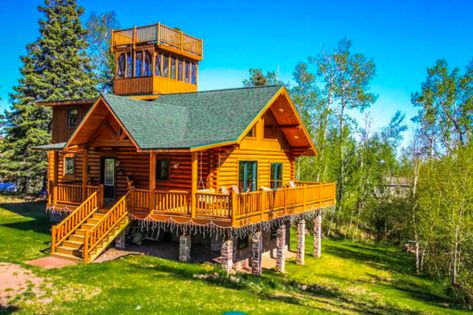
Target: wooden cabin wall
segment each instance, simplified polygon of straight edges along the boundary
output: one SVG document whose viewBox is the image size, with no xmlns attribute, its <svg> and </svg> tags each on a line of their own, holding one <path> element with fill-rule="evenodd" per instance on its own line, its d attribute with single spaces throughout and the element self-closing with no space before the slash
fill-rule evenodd
<svg viewBox="0 0 473 315">
<path fill-rule="evenodd" d="M 236 147 L 230 146 L 209 150 L 210 161 L 208 179 L 208 186 L 219 192 L 224 185 L 228 190 L 233 185 L 238 185 L 239 161 L 258 161 L 258 189 L 262 186 L 270 188 L 270 167 L 271 163 L 283 163 L 283 185 L 287 185 L 288 182 L 295 179 L 295 160 L 291 153 L 290 148 L 281 131 L 276 129 L 276 137 L 273 139 L 265 139 L 264 136 L 264 118 L 256 123 L 256 137 L 247 137 Z M 220 167 L 219 164 L 219 155 L 220 157 Z"/>
<path fill-rule="evenodd" d="M 78 118 L 79 124 L 85 116 L 87 112 L 90 108 L 92 104 L 83 104 L 81 105 L 74 105 L 54 106 L 52 109 L 52 143 L 66 142 L 75 130 L 77 127 L 69 128 L 67 122 L 68 109 L 78 109 Z"/>
</svg>

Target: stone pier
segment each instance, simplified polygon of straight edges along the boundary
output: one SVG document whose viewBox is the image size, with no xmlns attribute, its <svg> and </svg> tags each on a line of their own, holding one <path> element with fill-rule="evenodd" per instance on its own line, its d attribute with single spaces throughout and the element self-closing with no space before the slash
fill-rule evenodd
<svg viewBox="0 0 473 315">
<path fill-rule="evenodd" d="M 255 232 L 251 239 L 251 265 L 252 273 L 257 276 L 261 275 L 262 271 L 262 232 L 260 231 L 256 231 L 258 232 Z"/>
<path fill-rule="evenodd" d="M 304 265 L 305 261 L 304 259 L 305 251 L 305 221 L 306 220 L 302 219 L 298 222 L 297 227 L 297 248 L 296 255 L 297 253 L 296 262 L 301 265 Z"/>
<path fill-rule="evenodd" d="M 322 228 L 322 215 L 320 212 L 313 220 L 313 233 L 314 235 L 313 240 L 314 244 L 313 245 L 314 249 L 314 253 L 313 254 L 315 258 L 320 258 L 321 256 L 321 248 Z"/>
<path fill-rule="evenodd" d="M 115 248 L 117 249 L 124 250 L 126 246 L 125 247 L 126 237 L 126 229 L 124 229 L 115 239 Z"/>
<path fill-rule="evenodd" d="M 282 223 L 277 230 L 277 237 L 276 258 L 276 271 L 279 272 L 284 273 L 285 271 L 285 261 L 286 239 L 286 226 Z"/>
<path fill-rule="evenodd" d="M 187 262 L 190 261 L 191 257 L 191 238 L 188 234 L 184 234 L 180 236 L 179 241 L 179 261 L 183 262 Z"/>
<path fill-rule="evenodd" d="M 232 272 L 233 267 L 234 251 L 233 238 L 231 237 L 227 237 L 224 241 L 222 245 L 221 250 L 222 268 L 228 273 Z"/>
</svg>

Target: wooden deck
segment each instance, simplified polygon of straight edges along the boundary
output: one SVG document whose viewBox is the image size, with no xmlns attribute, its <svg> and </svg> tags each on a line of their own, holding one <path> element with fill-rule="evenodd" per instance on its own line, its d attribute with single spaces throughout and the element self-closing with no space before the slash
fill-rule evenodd
<svg viewBox="0 0 473 315">
<path fill-rule="evenodd" d="M 148 220 L 160 222 L 169 222 L 207 224 L 211 222 L 222 227 L 237 228 L 286 216 L 295 215 L 335 205 L 335 183 L 322 183 L 296 182 L 295 188 L 286 187 L 276 190 L 251 192 L 238 194 L 233 192 L 229 194 L 202 192 L 196 192 L 193 197 L 190 191 L 167 191 L 140 189 L 131 187 L 128 193 L 128 204 L 129 214 L 135 219 Z M 56 196 L 54 200 L 50 198 L 50 204 L 61 209 L 61 205 L 76 206 L 80 204 L 79 199 L 83 190 L 80 185 L 66 185 L 62 184 L 56 186 L 53 191 Z M 94 186 L 87 186 L 87 197 L 98 189 Z"/>
<path fill-rule="evenodd" d="M 147 26 L 118 30 L 114 31 L 112 35 L 112 47 L 117 48 L 121 46 L 126 46 L 130 45 L 134 46 L 142 44 L 155 44 L 160 48 L 184 56 L 197 60 L 202 60 L 203 54 L 203 44 L 202 40 L 186 34 L 179 30 L 158 23 L 156 24 Z"/>
</svg>

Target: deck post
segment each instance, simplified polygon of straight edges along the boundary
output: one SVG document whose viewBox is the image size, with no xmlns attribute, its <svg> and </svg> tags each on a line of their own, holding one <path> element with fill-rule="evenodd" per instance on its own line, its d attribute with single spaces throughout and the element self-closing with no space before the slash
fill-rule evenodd
<svg viewBox="0 0 473 315">
<path fill-rule="evenodd" d="M 233 239 L 230 232 L 230 235 L 226 237 L 226 238 L 223 243 L 221 249 L 221 259 L 222 267 L 226 272 L 227 274 L 231 272 L 233 268 L 234 250 L 234 246 Z"/>
<path fill-rule="evenodd" d="M 55 204 L 56 204 L 57 198 L 57 191 L 56 186 L 58 183 L 58 162 L 59 164 L 58 158 L 59 160 L 59 155 L 58 151 L 54 151 L 53 156 L 53 184 L 51 188 L 52 189 L 52 203 Z M 51 192 L 49 192 L 50 193 L 51 195 Z"/>
<path fill-rule="evenodd" d="M 195 218 L 196 214 L 196 197 L 197 187 L 198 167 L 198 152 L 192 152 L 191 155 L 191 212 L 192 218 Z"/>
<path fill-rule="evenodd" d="M 83 149 L 82 152 L 82 201 L 85 201 L 87 198 L 87 191 L 88 171 L 88 151 L 87 149 Z"/>
<path fill-rule="evenodd" d="M 286 225 L 283 223 L 278 227 L 277 232 L 277 239 L 276 260 L 276 271 L 279 272 L 284 273 L 285 271 L 285 258 L 286 236 Z"/>
<path fill-rule="evenodd" d="M 257 276 L 261 275 L 262 271 L 262 233 L 259 229 L 259 231 L 255 232 L 252 237 L 251 240 L 251 265 L 252 273 Z"/>
<path fill-rule="evenodd" d="M 232 190 L 231 193 L 231 213 L 232 227 L 235 227 L 236 223 L 236 212 L 238 205 L 238 197 L 236 193 Z"/>
<path fill-rule="evenodd" d="M 302 219 L 298 222 L 297 227 L 297 247 L 296 256 L 297 254 L 296 260 L 297 264 L 304 265 L 305 263 L 304 259 L 305 251 L 305 221 L 306 220 Z"/>
<path fill-rule="evenodd" d="M 321 256 L 321 248 L 322 228 L 321 230 L 322 224 L 322 216 L 320 212 L 320 210 L 318 214 L 313 220 L 313 231 L 314 235 L 313 240 L 314 244 L 314 252 L 313 254 L 315 258 L 320 258 Z"/>
<path fill-rule="evenodd" d="M 149 207 L 148 207 L 150 212 L 154 209 L 155 201 L 154 196 L 155 198 L 154 190 L 155 192 L 156 186 L 156 152 L 151 152 L 150 154 L 149 167 L 150 170 L 149 175 Z"/>
</svg>

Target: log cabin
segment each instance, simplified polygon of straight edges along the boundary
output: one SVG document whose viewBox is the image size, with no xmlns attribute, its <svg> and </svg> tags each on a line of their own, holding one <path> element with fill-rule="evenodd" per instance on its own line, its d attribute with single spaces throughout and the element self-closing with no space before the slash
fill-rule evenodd
<svg viewBox="0 0 473 315">
<path fill-rule="evenodd" d="M 318 153 L 286 89 L 282 86 L 249 87 L 206 91 L 197 91 L 198 66 L 203 57 L 203 41 L 159 23 L 155 25 L 114 31 L 112 37 L 112 51 L 115 57 L 116 71 L 112 94 L 102 94 L 95 99 L 64 100 L 37 104 L 52 107 L 52 143 L 37 148 L 48 152 L 48 211 L 56 216 L 61 215 L 63 219 L 52 228 L 51 251 L 54 255 L 91 262 L 114 241 L 116 247 L 123 247 L 126 239 L 138 226 L 142 231 L 159 230 L 155 234 L 173 233 L 179 245 L 179 261 L 190 261 L 192 244 L 206 241 L 219 255 L 218 260 L 227 271 L 246 267 L 256 274 L 261 273 L 262 257 L 269 254 L 276 257 L 278 271 L 284 271 L 284 259 L 288 249 L 290 224 L 297 224 L 297 262 L 304 264 L 305 220 L 313 220 L 314 256 L 321 256 L 321 210 L 335 205 L 335 183 L 296 182 L 296 160 L 302 156 L 313 156 Z"/>
</svg>

